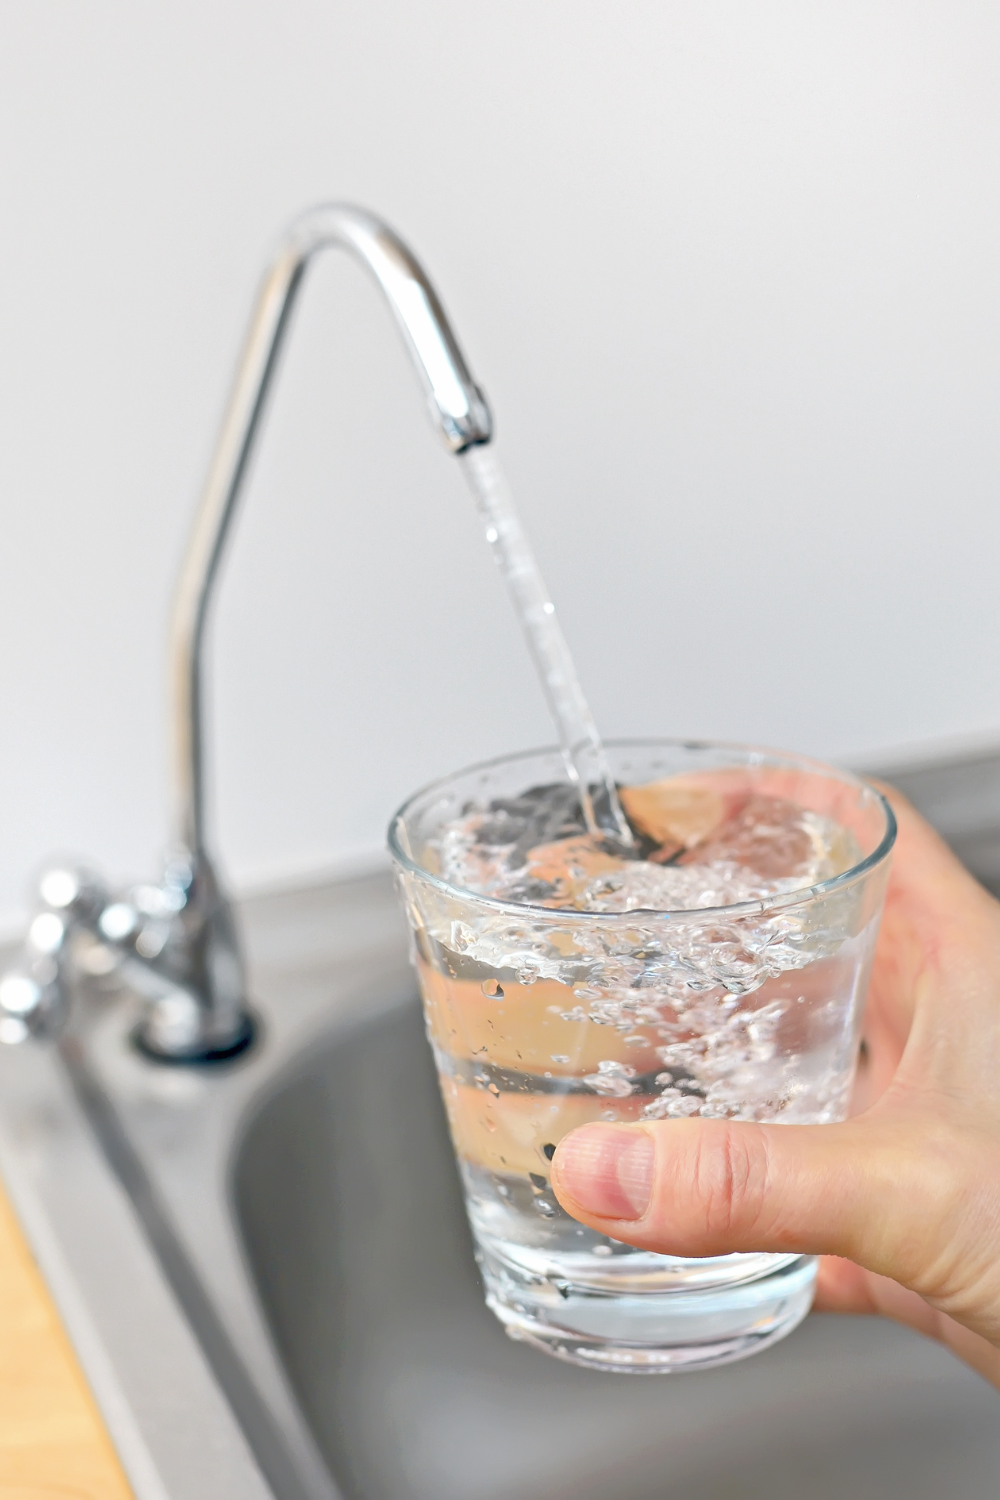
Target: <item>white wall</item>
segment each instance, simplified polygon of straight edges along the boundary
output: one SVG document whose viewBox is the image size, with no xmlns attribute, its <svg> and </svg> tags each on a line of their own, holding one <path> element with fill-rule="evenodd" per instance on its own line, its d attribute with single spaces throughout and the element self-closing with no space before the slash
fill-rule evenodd
<svg viewBox="0 0 1000 1500">
<path fill-rule="evenodd" d="M 604 731 L 751 737 L 841 757 L 953 735 L 1000 735 L 1000 506 L 1000 11 L 968 0 L 684 3 L 679 0 L 174 0 L 168 5 L 37 0 L 0 7 L 0 480 L 4 547 L 0 596 L 0 913 L 14 911 L 32 865 L 52 849 L 83 849 L 115 876 L 152 873 L 165 832 L 164 620 L 172 581 L 262 261 L 278 227 L 305 203 L 326 197 L 356 198 L 391 218 L 431 268 L 497 414 L 503 453 Z M 236 878 L 262 880 L 379 844 L 388 813 L 410 788 L 472 759 L 551 738 L 539 694 L 454 464 L 437 444 L 391 326 L 357 269 L 332 261 L 316 271 L 300 313 L 224 587 L 213 652 L 218 841 Z"/>
</svg>

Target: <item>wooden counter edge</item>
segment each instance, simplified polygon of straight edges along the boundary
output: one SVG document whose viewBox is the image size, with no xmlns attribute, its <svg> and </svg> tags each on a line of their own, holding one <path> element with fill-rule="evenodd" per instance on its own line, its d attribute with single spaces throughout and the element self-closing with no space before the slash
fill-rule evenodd
<svg viewBox="0 0 1000 1500">
<path fill-rule="evenodd" d="M 0 1500 L 132 1500 L 133 1494 L 53 1301 L 3 1187 L 0 1182 Z"/>
</svg>

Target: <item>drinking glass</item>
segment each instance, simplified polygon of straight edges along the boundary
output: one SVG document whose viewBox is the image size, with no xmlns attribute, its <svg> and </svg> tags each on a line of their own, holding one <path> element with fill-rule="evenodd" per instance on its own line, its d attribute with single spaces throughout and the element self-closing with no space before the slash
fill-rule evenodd
<svg viewBox="0 0 1000 1500">
<path fill-rule="evenodd" d="M 749 1355 L 789 1333 L 810 1310 L 816 1274 L 814 1258 L 797 1254 L 752 1253 L 696 1258 L 649 1253 L 606 1237 L 567 1216 L 550 1189 L 550 1162 L 561 1136 L 585 1122 L 699 1117 L 818 1125 L 842 1120 L 849 1108 L 863 1007 L 895 834 L 893 813 L 880 793 L 854 776 L 808 759 L 748 746 L 658 740 L 610 742 L 606 753 L 622 788 L 676 784 L 733 805 L 798 805 L 841 840 L 841 872 L 815 883 L 732 904 L 681 910 L 574 910 L 479 894 L 444 879 L 446 835 L 464 821 L 508 816 L 532 788 L 567 793 L 562 756 L 554 749 L 509 756 L 459 772 L 417 793 L 395 814 L 388 838 L 409 925 L 425 1013 L 489 1306 L 513 1337 L 588 1368 L 651 1373 L 709 1366 Z"/>
</svg>

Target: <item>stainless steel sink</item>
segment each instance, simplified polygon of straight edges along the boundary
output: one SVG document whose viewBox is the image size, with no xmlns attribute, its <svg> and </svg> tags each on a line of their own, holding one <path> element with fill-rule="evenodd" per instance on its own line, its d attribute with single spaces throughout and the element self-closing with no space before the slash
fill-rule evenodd
<svg viewBox="0 0 1000 1500">
<path fill-rule="evenodd" d="M 188 1438 L 188 1471 L 200 1443 L 215 1452 L 214 1498 L 270 1491 L 281 1500 L 618 1500 L 801 1500 L 995 1500 L 1000 1472 L 1000 1408 L 996 1393 L 932 1343 L 878 1320 L 813 1317 L 784 1343 L 744 1363 L 713 1372 L 665 1377 L 605 1376 L 565 1366 L 509 1341 L 484 1307 L 407 957 L 405 933 L 387 872 L 249 901 L 241 908 L 262 1039 L 252 1052 L 216 1071 L 173 1069 L 146 1060 L 130 1042 L 136 1003 L 101 980 L 59 1053 L 0 1053 L 0 1151 L 9 1183 L 38 1178 L 67 1257 L 82 1265 L 91 1305 L 73 1332 L 90 1373 L 115 1366 L 118 1395 L 98 1379 L 98 1394 L 118 1438 L 131 1431 L 120 1407 L 123 1387 L 157 1470 L 153 1484 L 136 1483 L 143 1500 L 195 1494 L 178 1464 L 177 1409 L 193 1410 L 202 1435 Z M 1000 756 L 979 764 L 913 772 L 907 784 L 988 878 L 1000 868 Z M 86 1117 L 117 1182 L 86 1247 L 86 1204 L 69 1208 L 80 1194 L 79 1129 L 60 1127 L 64 1162 L 40 1125 L 55 1100 L 68 1117 Z M 112 1229 L 128 1210 L 154 1252 L 160 1281 L 128 1303 Z M 137 1326 L 154 1301 L 159 1311 L 144 1336 L 178 1348 L 149 1380 Z M 35 1214 L 36 1247 L 50 1232 Z M 212 1407 L 223 1396 L 237 1423 Z"/>
<path fill-rule="evenodd" d="M 996 1396 L 938 1349 L 875 1320 L 819 1318 L 771 1352 L 718 1372 L 674 1377 L 604 1376 L 562 1365 L 509 1341 L 483 1305 L 441 1108 L 416 1005 L 409 1003 L 309 1049 L 247 1123 L 235 1164 L 235 1201 L 253 1275 L 280 1354 L 319 1447 L 346 1494 L 370 1500 L 551 1500 L 609 1500 L 625 1493 L 633 1500 L 728 1500 L 905 1496 L 910 1500 L 994 1496 L 1000 1471 L 1000 1432 Z"/>
</svg>

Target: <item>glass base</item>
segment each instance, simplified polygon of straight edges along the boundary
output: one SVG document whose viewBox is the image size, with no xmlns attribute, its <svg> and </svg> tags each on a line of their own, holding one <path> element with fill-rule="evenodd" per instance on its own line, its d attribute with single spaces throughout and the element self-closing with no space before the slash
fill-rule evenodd
<svg viewBox="0 0 1000 1500">
<path fill-rule="evenodd" d="M 511 1337 L 578 1366 L 616 1373 L 665 1373 L 706 1368 L 748 1357 L 787 1335 L 803 1320 L 812 1305 L 817 1269 L 814 1257 L 793 1257 L 757 1278 L 705 1288 L 631 1293 L 625 1288 L 613 1292 L 535 1275 L 483 1248 L 479 1257 L 486 1287 L 487 1303 Z"/>
</svg>

